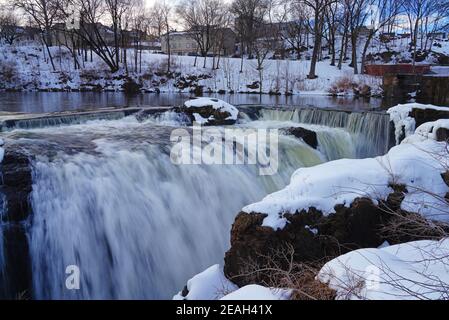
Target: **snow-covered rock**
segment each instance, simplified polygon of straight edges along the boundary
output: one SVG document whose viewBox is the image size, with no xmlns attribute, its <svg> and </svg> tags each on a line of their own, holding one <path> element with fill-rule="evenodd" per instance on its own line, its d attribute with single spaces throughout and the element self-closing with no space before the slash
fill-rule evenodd
<svg viewBox="0 0 449 320">
<path fill-rule="evenodd" d="M 449 107 L 441 107 L 432 105 L 428 105 L 416 103 L 410 103 L 408 104 L 401 104 L 387 110 L 391 120 L 394 124 L 395 128 L 396 143 L 398 144 L 405 138 L 411 135 L 415 132 L 416 127 L 428 122 L 436 120 L 440 118 L 449 118 Z M 417 111 L 421 111 L 418 115 Z M 445 114 L 447 116 L 441 116 Z M 416 119 L 418 117 L 421 119 Z"/>
<path fill-rule="evenodd" d="M 393 192 L 392 185 L 404 185 L 407 190 L 401 203 L 401 207 L 404 211 L 419 213 L 428 218 L 440 220 L 448 219 L 448 215 L 444 211 L 446 204 L 436 198 L 442 199 L 449 192 L 449 188 L 440 175 L 447 170 L 448 158 L 446 143 L 428 139 L 414 143 L 404 143 L 391 149 L 386 156 L 364 159 L 344 159 L 330 162 L 309 168 L 301 168 L 292 175 L 290 184 L 286 188 L 265 197 L 262 201 L 244 207 L 243 211 L 247 213 L 253 212 L 267 214 L 262 225 L 276 229 L 283 229 L 288 221 L 284 214 L 314 208 L 325 214 L 335 212 L 334 207 L 338 205 L 350 206 L 356 198 L 365 197 L 374 200 L 385 200 Z"/>
<path fill-rule="evenodd" d="M 239 288 L 224 276 L 222 269 L 218 264 L 210 267 L 204 271 L 196 275 L 188 281 L 185 289 L 177 294 L 172 298 L 175 300 L 255 300 L 287 300 L 291 295 L 291 290 L 264 287 L 259 285 L 249 285 Z"/>
<path fill-rule="evenodd" d="M 226 278 L 223 273 L 222 269 L 218 264 L 210 267 L 204 271 L 196 275 L 188 281 L 186 286 L 187 292 L 180 292 L 173 297 L 174 300 L 181 300 L 185 299 L 190 300 L 217 300 L 225 296 L 225 295 L 238 289 L 238 287 Z"/>
<path fill-rule="evenodd" d="M 328 262 L 320 271 L 317 277 L 321 282 L 328 284 L 330 288 L 336 290 L 337 299 L 367 299 L 371 300 L 412 299 L 448 299 L 449 285 L 449 238 L 441 241 L 417 241 L 375 249 L 362 249 L 350 252 Z"/>
<path fill-rule="evenodd" d="M 219 300 L 288 300 L 291 295 L 291 291 L 282 289 L 270 288 L 258 285 L 247 285 L 227 295 Z"/>
<path fill-rule="evenodd" d="M 192 118 L 190 119 L 202 125 L 229 125 L 233 124 L 237 121 L 238 115 L 238 109 L 222 100 L 214 98 L 201 97 L 192 99 L 185 102 L 182 111 Z"/>
<path fill-rule="evenodd" d="M 428 139 L 431 139 L 439 141 L 444 141 L 448 138 L 449 124 L 449 119 L 439 119 L 439 120 L 432 122 L 428 122 L 423 124 L 416 129 L 415 133 L 418 135 Z"/>
</svg>

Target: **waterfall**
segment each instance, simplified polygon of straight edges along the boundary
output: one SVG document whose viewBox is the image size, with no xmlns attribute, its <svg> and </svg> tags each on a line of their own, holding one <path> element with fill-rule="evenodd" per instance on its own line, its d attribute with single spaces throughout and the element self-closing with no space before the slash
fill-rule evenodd
<svg viewBox="0 0 449 320">
<path fill-rule="evenodd" d="M 260 110 L 260 120 L 292 121 L 297 123 L 306 124 L 316 124 L 334 128 L 342 128 L 351 133 L 354 139 L 357 157 L 369 157 L 381 155 L 387 153 L 391 144 L 391 136 L 390 117 L 386 114 L 375 112 L 349 112 L 333 110 L 311 108 L 286 110 L 266 109 L 264 108 Z"/>
<path fill-rule="evenodd" d="M 29 151 L 33 153 L 32 166 L 33 183 L 30 198 L 33 213 L 27 231 L 31 262 L 33 287 L 30 296 L 39 299 L 167 299 L 180 290 L 191 276 L 216 263 L 222 263 L 224 252 L 228 249 L 230 229 L 236 215 L 243 206 L 260 200 L 267 194 L 283 188 L 289 181 L 291 174 L 297 169 L 344 157 L 356 157 L 358 152 L 354 140 L 354 133 L 363 129 L 363 119 L 347 120 L 336 128 L 324 127 L 325 121 L 300 120 L 301 112 L 273 112 L 266 110 L 258 122 L 244 117 L 242 126 L 271 127 L 275 124 L 267 120 L 277 117 L 288 127 L 288 121 L 306 123 L 305 127 L 315 131 L 318 139 L 318 150 L 313 149 L 300 140 L 290 136 L 280 136 L 279 153 L 279 172 L 273 176 L 259 176 L 256 165 L 174 165 L 170 160 L 167 133 L 177 126 L 184 124 L 184 120 L 171 112 L 137 120 L 137 115 L 117 120 L 101 120 L 48 128 L 30 123 L 18 126 L 31 129 L 17 129 L 5 134 L 21 143 L 23 149 L 29 143 Z M 80 267 L 80 290 L 66 290 L 66 266 Z M 2 267 L 1 242 L 0 238 L 0 271 Z"/>
<path fill-rule="evenodd" d="M 168 155 L 159 146 L 147 146 L 139 150 L 130 150 L 113 142 L 99 141 L 101 156 L 82 153 L 63 157 L 51 162 L 41 158 L 34 164 L 32 202 L 34 215 L 29 235 L 30 251 L 32 256 L 35 298 L 169 298 L 183 286 L 189 277 L 214 263 L 220 263 L 229 243 L 229 231 L 236 213 L 243 207 L 284 186 L 292 172 L 299 167 L 316 164 L 322 161 L 316 151 L 301 143 L 288 140 L 285 144 L 282 167 L 279 176 L 267 177 L 258 177 L 255 168 L 250 166 L 176 166 L 171 163 Z M 67 265 L 77 265 L 81 269 L 81 290 L 68 291 L 63 287 L 65 276 L 64 271 Z M 291 152 L 292 143 L 296 143 L 295 152 Z"/>
<path fill-rule="evenodd" d="M 6 120 L 2 123 L 0 127 L 0 131 L 7 131 L 17 129 L 26 129 L 41 128 L 55 126 L 65 125 L 80 124 L 92 120 L 115 120 L 123 118 L 126 115 L 124 111 L 118 111 L 116 112 L 101 112 L 85 113 L 70 115 L 47 116 L 41 117 L 22 119 Z"/>
</svg>

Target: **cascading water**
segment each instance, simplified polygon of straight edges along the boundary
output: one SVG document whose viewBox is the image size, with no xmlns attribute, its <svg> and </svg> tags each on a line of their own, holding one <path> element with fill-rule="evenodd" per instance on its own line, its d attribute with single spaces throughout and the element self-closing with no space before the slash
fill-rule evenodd
<svg viewBox="0 0 449 320">
<path fill-rule="evenodd" d="M 286 121 L 290 121 L 303 124 L 314 124 L 334 128 L 343 128 L 352 135 L 355 145 L 356 157 L 370 157 L 384 154 L 389 150 L 391 136 L 390 119 L 388 115 L 380 113 L 370 112 L 361 113 L 357 112 L 351 113 L 342 111 L 308 108 L 306 109 L 279 110 L 273 109 L 260 109 L 260 120 L 264 121 L 269 120 Z"/>
<path fill-rule="evenodd" d="M 319 126 L 308 126 L 317 132 L 318 152 L 296 138 L 285 136 L 280 137 L 279 173 L 273 176 L 259 176 L 256 165 L 175 165 L 170 161 L 168 133 L 174 128 L 165 126 L 184 122 L 174 114 L 168 113 L 139 123 L 134 116 L 119 120 L 97 121 L 74 125 L 51 128 L 12 131 L 9 138 L 28 144 L 34 151 L 32 192 L 30 196 L 33 211 L 28 236 L 32 267 L 32 297 L 39 299 L 48 298 L 70 299 L 135 298 L 169 298 L 180 289 L 191 276 L 216 263 L 220 263 L 229 243 L 229 230 L 236 214 L 243 206 L 259 200 L 267 194 L 283 187 L 296 169 L 339 158 L 357 156 L 352 135 L 345 130 Z M 79 291 L 65 289 L 66 267 L 71 265 L 79 266 L 81 279 Z M 272 116 L 265 114 L 261 120 L 241 125 L 249 127 L 280 127 L 272 121 L 262 121 Z M 289 115 L 292 125 L 301 121 Z M 281 126 L 290 126 L 287 122 Z"/>
</svg>

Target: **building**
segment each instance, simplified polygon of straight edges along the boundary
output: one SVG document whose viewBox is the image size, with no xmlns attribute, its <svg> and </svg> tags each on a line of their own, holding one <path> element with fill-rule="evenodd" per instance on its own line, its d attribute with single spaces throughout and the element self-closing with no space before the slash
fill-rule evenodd
<svg viewBox="0 0 449 320">
<path fill-rule="evenodd" d="M 198 37 L 200 31 L 183 31 L 179 32 L 175 31 L 170 33 L 161 36 L 161 51 L 168 54 L 168 43 L 169 41 L 171 54 L 180 55 L 190 55 L 201 54 L 201 51 L 195 38 Z M 207 54 L 218 54 L 228 56 L 235 53 L 236 43 L 236 37 L 234 32 L 229 28 L 221 28 L 214 31 L 214 35 L 212 38 L 213 43 L 210 50 Z"/>
<path fill-rule="evenodd" d="M 438 40 L 443 40 L 447 39 L 447 34 L 444 32 L 435 32 L 431 33 L 427 33 L 429 34 L 427 35 L 429 39 Z"/>
<path fill-rule="evenodd" d="M 27 27 L 22 27 L 18 26 L 17 29 L 18 36 L 17 41 L 22 42 L 34 42 L 41 41 L 42 37 L 42 33 L 40 29 L 38 28 L 26 26 Z"/>
</svg>

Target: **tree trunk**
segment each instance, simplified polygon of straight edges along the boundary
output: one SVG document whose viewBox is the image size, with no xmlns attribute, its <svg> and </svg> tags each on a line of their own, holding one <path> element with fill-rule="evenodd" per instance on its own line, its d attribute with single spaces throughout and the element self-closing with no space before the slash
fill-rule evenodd
<svg viewBox="0 0 449 320">
<path fill-rule="evenodd" d="M 358 70 L 357 53 L 357 35 L 358 34 L 354 33 L 351 35 L 352 53 L 352 60 L 351 64 L 354 69 L 354 74 L 358 74 Z"/>
<path fill-rule="evenodd" d="M 362 56 L 361 68 L 360 72 L 361 74 L 365 74 L 366 56 L 370 43 L 374 35 L 374 32 L 373 32 L 368 36 L 363 49 Z"/>
<path fill-rule="evenodd" d="M 321 50 L 321 31 L 320 24 L 321 24 L 318 10 L 315 14 L 314 38 L 314 45 L 311 62 L 310 71 L 308 77 L 309 79 L 313 79 L 317 78 L 316 71 L 316 65 L 318 60 L 318 56 Z"/>
</svg>

